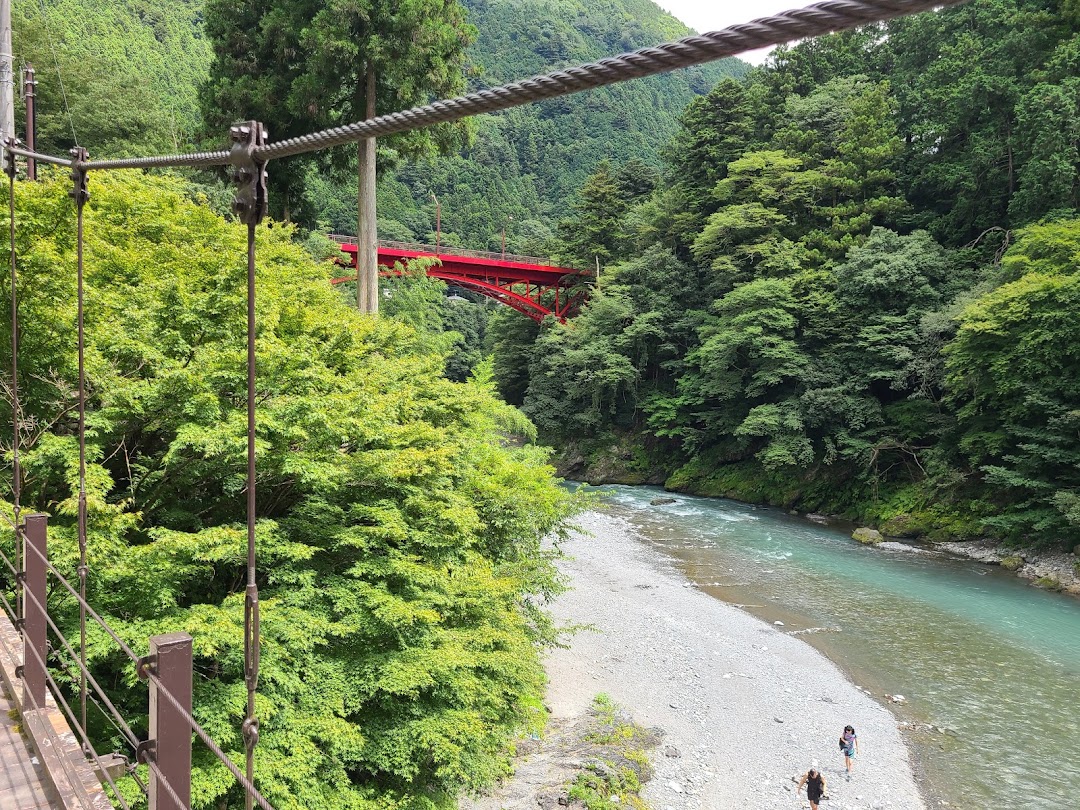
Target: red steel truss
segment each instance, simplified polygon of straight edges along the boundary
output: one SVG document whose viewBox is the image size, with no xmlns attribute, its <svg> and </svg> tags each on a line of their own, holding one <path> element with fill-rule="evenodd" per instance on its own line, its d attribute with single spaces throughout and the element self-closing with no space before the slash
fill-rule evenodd
<svg viewBox="0 0 1080 810">
<path fill-rule="evenodd" d="M 562 322 L 577 312 L 588 293 L 586 282 L 592 277 L 582 271 L 545 264 L 542 259 L 508 254 L 467 251 L 454 248 L 386 242 L 380 242 L 378 248 L 378 265 L 384 269 L 380 274 L 386 276 L 402 275 L 405 261 L 418 258 L 432 258 L 440 261 L 428 268 L 427 274 L 451 284 L 478 292 L 518 311 L 537 322 L 550 315 Z M 357 247 L 353 237 L 331 236 L 340 246 L 347 258 L 340 262 L 345 266 L 356 267 Z M 332 279 L 334 284 L 355 279 L 353 275 Z"/>
</svg>

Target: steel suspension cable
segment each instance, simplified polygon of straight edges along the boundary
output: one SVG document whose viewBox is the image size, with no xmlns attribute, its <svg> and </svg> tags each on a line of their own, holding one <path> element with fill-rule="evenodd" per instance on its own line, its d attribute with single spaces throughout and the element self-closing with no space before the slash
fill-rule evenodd
<svg viewBox="0 0 1080 810">
<path fill-rule="evenodd" d="M 19 576 L 19 571 L 3 551 L 0 549 L 0 559 L 16 578 Z"/>
<path fill-rule="evenodd" d="M 31 150 L 17 144 L 10 146 L 4 148 L 17 156 L 35 160 L 36 162 L 68 167 L 72 166 L 72 158 L 55 156 Z"/>
<path fill-rule="evenodd" d="M 58 750 L 62 749 L 64 743 L 50 722 L 46 722 L 42 724 L 45 734 L 47 743 Z M 36 711 L 49 708 L 38 704 L 31 690 L 23 690 L 23 699 L 27 701 L 31 711 Z M 9 658 L 16 658 L 15 653 L 1 637 L 0 646 Z M 66 774 L 71 775 L 67 758 L 61 758 L 61 764 Z M 82 796 L 77 797 L 80 807 L 87 808 Z M 35 651 L 34 656 L 37 660 L 41 660 Z"/>
<path fill-rule="evenodd" d="M 482 113 L 488 113 L 632 79 L 654 75 L 737 55 L 746 51 L 815 36 L 937 8 L 961 4 L 967 0 L 829 0 L 808 7 L 655 46 L 450 99 L 276 142 L 255 149 L 255 156 L 262 161 L 320 150 L 369 138 L 405 132 Z M 228 151 L 93 161 L 86 164 L 87 170 L 179 166 L 208 166 L 228 164 Z"/>
<path fill-rule="evenodd" d="M 82 741 L 83 753 L 91 758 L 97 766 L 99 771 L 112 789 L 125 810 L 130 810 L 129 806 L 102 762 L 91 742 L 85 727 L 79 723 L 70 705 L 63 695 L 62 691 L 39 652 L 30 645 L 24 645 L 24 652 L 30 652 L 36 662 L 40 664 L 54 699 L 61 708 L 72 726 L 78 733 Z M 28 696 L 35 709 L 42 709 L 47 707 L 37 705 L 29 689 L 23 688 L 23 696 Z M 52 725 L 46 721 L 44 725 L 48 728 Z"/>
<path fill-rule="evenodd" d="M 13 154 L 9 159 L 8 173 L 9 179 L 9 231 L 10 253 L 11 317 L 11 384 L 13 437 L 12 452 L 13 460 L 12 477 L 14 528 L 15 567 L 21 571 L 20 533 L 18 528 L 21 514 L 21 474 L 19 453 L 20 447 L 21 413 L 18 383 L 18 307 L 15 232 L 15 212 L 14 195 L 15 163 Z M 17 618 L 21 618 L 21 599 L 16 595 Z"/>
<path fill-rule="evenodd" d="M 79 582 L 80 652 L 80 703 L 82 726 L 86 727 L 87 707 L 86 656 L 86 630 L 87 530 L 86 455 L 86 425 L 85 421 L 86 401 L 85 368 L 84 235 L 84 208 L 89 196 L 86 186 L 86 172 L 78 167 L 89 159 L 85 148 L 75 147 L 72 151 L 72 179 L 75 183 L 71 193 L 76 205 L 77 217 L 77 340 L 78 362 L 78 432 L 79 460 L 78 529 L 79 563 L 77 571 Z"/>
<path fill-rule="evenodd" d="M 80 671 L 82 679 L 87 681 L 112 713 L 114 717 L 122 727 L 121 731 L 131 745 L 136 748 L 138 744 L 138 737 L 123 718 L 97 682 L 90 674 L 88 668 L 81 659 L 81 654 L 77 653 L 48 613 L 47 609 L 31 591 L 27 590 L 26 595 L 42 612 L 46 619 L 48 626 L 53 632 Z"/>
<path fill-rule="evenodd" d="M 230 772 L 251 799 L 263 810 L 275 810 L 232 760 L 196 721 L 191 714 L 164 685 L 153 672 L 145 672 L 147 679 L 155 684 L 159 690 L 159 695 L 163 697 L 191 727 L 193 731 L 212 753 Z"/>
<path fill-rule="evenodd" d="M 256 579 L 256 451 L 255 442 L 256 325 L 255 222 L 249 222 L 247 229 L 247 583 L 245 593 L 244 634 L 244 661 L 247 698 L 246 716 L 243 723 L 246 757 L 246 777 L 249 782 L 254 783 L 254 750 L 259 737 L 258 721 L 255 715 L 255 696 L 258 684 L 260 651 L 260 621 L 258 591 Z M 246 793 L 245 810 L 252 810 L 253 795 Z"/>
<path fill-rule="evenodd" d="M 83 601 L 89 617 L 102 628 L 117 645 L 121 651 L 125 653 L 133 664 L 139 665 L 141 659 L 116 633 L 94 609 Z M 26 546 L 42 560 L 49 572 L 53 574 L 58 583 L 72 596 L 77 600 L 81 599 L 79 593 L 47 557 L 38 549 L 31 545 Z"/>
</svg>

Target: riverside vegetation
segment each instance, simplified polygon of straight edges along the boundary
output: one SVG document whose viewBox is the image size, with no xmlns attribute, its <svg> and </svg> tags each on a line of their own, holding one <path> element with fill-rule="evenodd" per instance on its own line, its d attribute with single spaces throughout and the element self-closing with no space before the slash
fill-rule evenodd
<svg viewBox="0 0 1080 810">
<path fill-rule="evenodd" d="M 533 326 L 498 316 L 495 366 L 501 392 L 536 421 L 544 438 L 563 448 L 561 470 L 592 480 L 663 483 L 673 489 L 834 514 L 879 524 L 885 534 L 943 539 L 987 536 L 1017 544 L 1072 547 L 1080 541 L 1080 323 L 1075 308 L 1080 285 L 1080 6 L 1055 0 L 975 0 L 969 4 L 783 48 L 744 81 L 726 80 L 689 105 L 667 153 L 663 180 L 632 183 L 617 161 L 601 164 L 580 190 L 574 214 L 559 226 L 561 260 L 581 267 L 605 267 L 588 305 L 571 324 Z"/>
<path fill-rule="evenodd" d="M 311 260 L 285 227 L 258 230 L 258 546 L 262 618 L 261 736 L 256 761 L 260 787 L 277 809 L 451 807 L 458 792 L 488 783 L 508 770 L 508 742 L 521 727 L 541 722 L 544 677 L 539 651 L 555 634 L 539 603 L 559 586 L 550 556 L 539 544 L 570 513 L 573 501 L 555 482 L 525 418 L 497 398 L 489 374 L 482 365 L 465 384 L 446 380 L 440 342 L 394 318 L 366 319 L 347 306 L 327 282 L 327 266 Z M 188 197 L 183 181 L 128 173 L 95 175 L 86 215 L 89 601 L 135 650 L 152 634 L 184 630 L 194 636 L 196 718 L 234 759 L 242 760 L 244 523 L 245 427 L 245 233 Z M 17 185 L 24 505 L 51 512 L 52 559 L 71 576 L 77 563 L 78 452 L 74 410 L 74 227 L 66 179 L 58 173 L 42 183 Z M 94 625 L 89 632 L 89 666 L 137 731 L 145 733 L 147 691 L 112 643 Z M 234 807 L 239 793 L 229 773 L 199 745 L 195 748 L 194 808 Z M 78 637 L 76 606 L 54 592 L 49 608 Z M 106 748 L 124 745 L 100 713 L 92 713 L 92 732 Z M 521 446 L 505 442 L 506 433 L 527 438 Z M 11 421 L 10 402 L 3 402 L 0 419 Z"/>
</svg>

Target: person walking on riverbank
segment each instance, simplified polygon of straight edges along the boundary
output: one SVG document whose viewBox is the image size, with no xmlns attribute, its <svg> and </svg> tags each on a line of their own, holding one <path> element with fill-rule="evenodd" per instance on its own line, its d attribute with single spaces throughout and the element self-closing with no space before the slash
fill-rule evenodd
<svg viewBox="0 0 1080 810">
<path fill-rule="evenodd" d="M 843 733 L 839 740 L 839 746 L 844 756 L 847 775 L 849 779 L 853 766 L 853 762 L 858 752 L 858 740 L 853 726 L 848 725 L 844 728 Z"/>
<path fill-rule="evenodd" d="M 803 775 L 798 785 L 797 792 L 801 791 L 804 785 L 806 786 L 808 799 L 812 810 L 819 810 L 819 803 L 826 790 L 826 782 L 824 776 L 813 767 L 808 772 Z"/>
</svg>

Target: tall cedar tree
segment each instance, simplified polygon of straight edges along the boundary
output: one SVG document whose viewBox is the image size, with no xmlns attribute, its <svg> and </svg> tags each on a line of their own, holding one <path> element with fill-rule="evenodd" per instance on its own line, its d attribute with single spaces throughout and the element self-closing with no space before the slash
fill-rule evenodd
<svg viewBox="0 0 1080 810">
<path fill-rule="evenodd" d="M 201 102 L 208 127 L 218 132 L 237 119 L 258 119 L 267 125 L 274 138 L 287 138 L 315 129 L 347 123 L 415 106 L 438 96 L 452 95 L 462 89 L 465 51 L 475 35 L 458 0 L 405 0 L 391 3 L 368 0 L 275 0 L 271 2 L 207 0 L 206 28 L 216 50 L 209 81 L 202 89 Z M 358 146 L 358 239 L 360 246 L 358 277 L 358 308 L 373 314 L 378 312 L 377 290 L 375 184 L 375 140 L 367 139 Z M 291 202 L 301 197 L 304 167 L 312 157 L 283 161 L 270 176 L 283 199 L 281 211 L 288 220 Z M 460 139 L 461 127 L 442 127 L 392 139 L 402 152 L 418 154 L 436 147 L 446 151 Z"/>
</svg>

